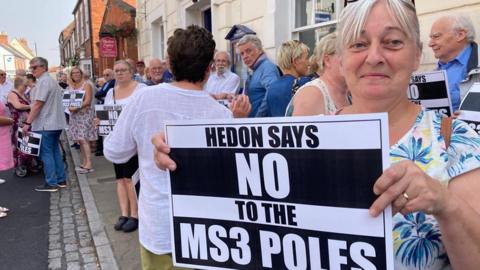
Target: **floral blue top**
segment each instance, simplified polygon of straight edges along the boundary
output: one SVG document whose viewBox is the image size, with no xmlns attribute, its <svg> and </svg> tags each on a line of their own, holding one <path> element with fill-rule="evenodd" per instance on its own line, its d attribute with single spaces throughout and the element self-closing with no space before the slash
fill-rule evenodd
<svg viewBox="0 0 480 270">
<path fill-rule="evenodd" d="M 441 116 L 433 111 L 421 111 L 417 117 L 416 121 L 411 130 L 396 144 L 390 148 L 390 160 L 392 164 L 404 160 L 411 160 L 430 176 L 447 186 L 452 178 L 480 167 L 480 136 L 461 120 L 453 120 L 450 146 L 446 150 L 444 138 L 440 135 Z M 405 216 L 398 212 L 393 218 L 393 235 L 395 259 L 395 269 L 417 269 L 427 270 L 452 269 L 441 239 L 441 233 L 437 222 L 433 216 L 416 211 Z"/>
</svg>

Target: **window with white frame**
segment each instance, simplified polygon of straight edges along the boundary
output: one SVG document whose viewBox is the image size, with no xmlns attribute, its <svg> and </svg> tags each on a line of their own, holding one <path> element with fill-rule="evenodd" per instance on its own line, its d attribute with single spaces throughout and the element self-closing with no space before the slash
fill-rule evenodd
<svg viewBox="0 0 480 270">
<path fill-rule="evenodd" d="M 89 30 L 90 22 L 90 16 L 89 1 L 85 1 L 87 2 L 84 2 L 85 11 L 85 15 L 86 35 L 87 38 L 90 38 L 90 28 Z"/>
<path fill-rule="evenodd" d="M 293 0 L 292 3 L 294 12 L 294 16 L 292 38 L 299 40 L 308 45 L 312 51 L 317 41 L 327 34 L 335 31 L 338 17 L 341 10 L 343 8 L 344 0 Z"/>
<path fill-rule="evenodd" d="M 164 32 L 164 27 L 162 19 L 162 17 L 161 17 L 156 20 L 152 22 L 151 26 L 152 32 L 152 53 L 153 57 L 161 59 L 164 59 L 164 45 L 165 41 Z"/>
</svg>

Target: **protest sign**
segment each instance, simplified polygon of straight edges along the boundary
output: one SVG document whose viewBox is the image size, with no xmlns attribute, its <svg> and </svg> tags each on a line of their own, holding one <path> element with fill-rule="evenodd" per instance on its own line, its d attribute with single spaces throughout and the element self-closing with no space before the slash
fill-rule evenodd
<svg viewBox="0 0 480 270">
<path fill-rule="evenodd" d="M 178 164 L 177 170 L 170 173 L 171 197 L 172 254 L 175 265 L 200 269 L 393 269 L 392 219 L 390 206 L 377 218 L 372 218 L 367 210 L 376 198 L 372 191 L 374 182 L 388 165 L 388 127 L 386 114 L 369 114 L 371 115 L 253 119 L 235 119 L 226 124 L 224 120 L 180 121 L 167 123 L 165 130 L 172 157 Z"/>
<path fill-rule="evenodd" d="M 122 109 L 122 105 L 95 105 L 96 116 L 99 120 L 98 130 L 98 134 L 101 136 L 106 136 L 112 131 L 115 124 L 120 114 Z"/>
<path fill-rule="evenodd" d="M 230 102 L 228 99 L 220 99 L 216 101 L 218 102 L 222 105 L 223 105 L 228 108 L 229 108 Z"/>
<path fill-rule="evenodd" d="M 452 108 L 446 73 L 445 71 L 442 70 L 436 71 L 416 73 L 412 74 L 409 87 L 407 91 L 408 98 L 413 102 L 420 105 L 425 108 L 431 110 L 435 110 L 445 115 L 450 116 L 452 115 Z"/>
<path fill-rule="evenodd" d="M 76 108 L 80 108 L 83 102 L 84 94 L 85 96 L 85 91 L 73 91 L 65 90 L 63 94 L 63 105 L 64 109 L 68 109 L 70 107 Z"/>
<path fill-rule="evenodd" d="M 18 128 L 17 133 L 17 149 L 19 150 L 23 153 L 34 156 L 39 156 L 41 143 L 42 135 L 37 133 L 31 132 L 27 133 L 29 134 L 24 134 L 21 128 Z"/>
<path fill-rule="evenodd" d="M 480 83 L 474 83 L 470 89 L 467 93 L 460 106 L 460 110 L 461 112 L 458 119 L 462 120 L 468 124 L 480 135 Z"/>
</svg>

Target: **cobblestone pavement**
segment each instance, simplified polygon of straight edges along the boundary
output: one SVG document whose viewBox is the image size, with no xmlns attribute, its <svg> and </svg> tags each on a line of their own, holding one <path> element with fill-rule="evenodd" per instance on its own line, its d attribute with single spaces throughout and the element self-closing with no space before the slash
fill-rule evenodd
<svg viewBox="0 0 480 270">
<path fill-rule="evenodd" d="M 67 153 L 67 158 L 69 170 L 68 186 L 59 190 L 59 192 L 52 193 L 50 199 L 49 245 L 48 258 L 48 268 L 53 270 L 57 269 L 78 270 L 95 270 L 100 269 L 100 265 L 93 241 L 88 222 L 84 204 L 77 177 L 74 171 L 74 166 L 71 157 Z"/>
</svg>

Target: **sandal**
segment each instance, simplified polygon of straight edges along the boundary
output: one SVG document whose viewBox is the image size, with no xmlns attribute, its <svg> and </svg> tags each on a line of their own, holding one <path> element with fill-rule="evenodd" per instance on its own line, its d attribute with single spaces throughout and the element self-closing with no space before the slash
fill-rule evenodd
<svg viewBox="0 0 480 270">
<path fill-rule="evenodd" d="M 8 212 L 9 210 L 9 209 L 5 207 L 1 207 L 0 205 L 0 212 Z"/>
<path fill-rule="evenodd" d="M 81 165 L 77 167 L 75 167 L 75 171 L 79 171 L 87 169 L 82 165 Z"/>
<path fill-rule="evenodd" d="M 7 215 L 7 213 L 5 212 L 0 212 L 0 218 L 6 217 Z"/>
<path fill-rule="evenodd" d="M 94 169 L 92 168 L 80 168 L 76 171 L 81 174 L 86 174 L 94 171 Z"/>
</svg>

